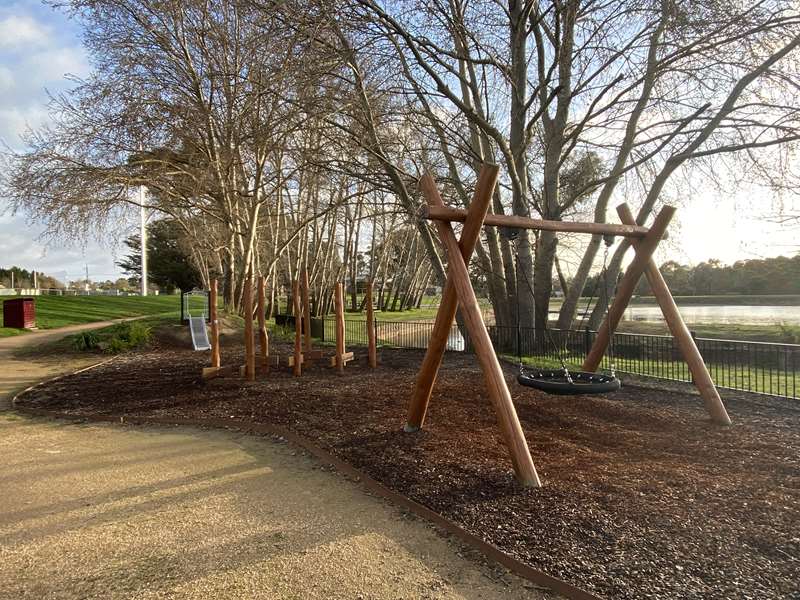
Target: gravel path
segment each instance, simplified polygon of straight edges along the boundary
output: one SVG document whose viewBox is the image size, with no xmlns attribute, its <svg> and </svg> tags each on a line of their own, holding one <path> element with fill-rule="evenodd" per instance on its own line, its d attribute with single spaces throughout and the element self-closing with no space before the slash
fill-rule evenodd
<svg viewBox="0 0 800 600">
<path fill-rule="evenodd" d="M 96 324 L 0 340 L 0 498 L 0 599 L 136 598 L 295 599 L 519 598 L 534 599 L 550 597 L 524 581 L 463 555 L 459 546 L 444 539 L 425 524 L 364 493 L 358 486 L 320 469 L 314 461 L 284 443 L 232 433 L 176 429 L 137 429 L 100 425 L 74 425 L 22 417 L 6 411 L 11 393 L 42 379 L 78 368 L 91 361 L 53 359 L 15 360 L 12 352 L 20 346 L 54 340 L 66 333 L 105 325 Z"/>
<path fill-rule="evenodd" d="M 75 325 L 54 329 L 37 331 L 20 335 L 0 338 L 0 411 L 9 408 L 9 401 L 13 394 L 39 381 L 98 362 L 97 356 L 82 358 L 71 357 L 67 359 L 61 356 L 38 356 L 34 358 L 28 357 L 24 359 L 15 358 L 15 354 L 18 350 L 56 341 L 70 334 L 109 326 L 129 319 L 115 320 Z"/>
<path fill-rule="evenodd" d="M 319 469 L 313 461 L 286 444 L 232 433 L 173 429 L 135 429 L 98 425 L 70 425 L 0 415 L 0 450 L 4 463 L 0 478 L 4 500 L 0 508 L 0 598 L 348 598 L 544 598 L 521 580 L 495 572 L 460 555 L 459 550 L 422 523 L 408 517 L 337 476 Z"/>
</svg>

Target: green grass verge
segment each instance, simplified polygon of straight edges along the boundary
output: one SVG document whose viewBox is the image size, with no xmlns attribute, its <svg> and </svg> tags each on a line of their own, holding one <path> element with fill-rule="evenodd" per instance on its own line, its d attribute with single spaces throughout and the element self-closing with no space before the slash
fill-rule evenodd
<svg viewBox="0 0 800 600">
<path fill-rule="evenodd" d="M 796 344 L 800 342 L 800 327 L 780 324 L 770 325 L 708 324 L 690 324 L 689 328 L 699 337 L 704 338 Z M 398 312 L 375 312 L 376 320 L 383 323 L 392 322 L 433 322 L 437 308 L 427 308 Z M 623 321 L 617 330 L 621 333 L 660 335 L 670 335 L 668 328 L 664 322 Z M 345 321 L 362 322 L 367 318 L 364 313 L 349 312 L 345 314 Z M 326 318 L 326 337 L 333 335 L 333 316 L 329 314 Z"/>
<path fill-rule="evenodd" d="M 174 316 L 156 315 L 132 321 L 119 323 L 105 327 L 67 335 L 57 340 L 32 346 L 24 346 L 16 350 L 14 354 L 18 358 L 41 358 L 51 356 L 76 356 L 91 353 L 100 355 L 107 354 L 115 354 L 126 351 L 139 349 L 146 346 L 151 340 L 151 333 L 162 327 L 181 327 L 177 322 Z"/>
<path fill-rule="evenodd" d="M 740 364 L 726 364 L 707 362 L 707 366 L 713 380 L 718 387 L 797 398 L 800 394 L 800 371 L 787 371 L 766 367 L 747 366 Z M 654 361 L 632 359 L 623 357 L 614 360 L 616 370 L 621 373 L 691 383 L 691 377 L 687 364 L 682 361 Z M 524 356 L 523 364 L 550 369 L 560 368 L 560 362 L 554 358 L 542 356 Z M 564 357 L 564 361 L 569 369 L 580 370 L 584 355 L 570 355 Z M 601 370 L 608 371 L 611 365 L 606 356 L 601 366 Z M 503 358 L 517 363 L 517 356 L 503 354 Z"/>
<path fill-rule="evenodd" d="M 161 314 L 178 315 L 180 310 L 180 297 L 171 295 L 143 297 L 129 296 L 125 297 L 109 296 L 35 296 L 36 321 L 39 329 L 51 329 L 71 325 L 89 323 L 122 318 Z M 25 333 L 27 330 L 0 327 L 0 338 Z M 1 296 L 0 300 L 7 300 L 14 297 Z M 2 305 L 0 301 L 0 323 L 2 314 Z"/>
<path fill-rule="evenodd" d="M 414 309 L 403 311 L 375 311 L 375 319 L 383 321 L 434 321 L 438 307 L 427 308 Z M 362 312 L 345 312 L 345 320 L 351 320 L 364 321 L 366 318 L 366 313 Z M 328 319 L 333 319 L 335 315 L 328 315 Z"/>
<path fill-rule="evenodd" d="M 709 324 L 690 324 L 688 326 L 699 338 L 727 339 L 745 341 L 754 341 L 795 344 L 800 342 L 800 327 L 780 324 L 770 325 Z M 659 335 L 671 335 L 665 323 L 633 321 L 623 321 L 618 328 L 618 332 L 625 333 Z"/>
</svg>

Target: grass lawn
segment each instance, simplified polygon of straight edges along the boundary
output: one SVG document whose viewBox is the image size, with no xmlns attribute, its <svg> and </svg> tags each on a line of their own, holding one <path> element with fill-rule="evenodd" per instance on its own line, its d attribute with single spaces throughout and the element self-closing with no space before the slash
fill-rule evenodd
<svg viewBox="0 0 800 600">
<path fill-rule="evenodd" d="M 717 324 L 695 324 L 689 323 L 688 327 L 700 338 L 725 339 L 782 343 L 800 343 L 800 328 L 791 326 L 779 325 Z M 376 311 L 375 316 L 376 320 L 382 322 L 422 322 L 433 321 L 438 310 L 434 307 L 400 311 Z M 664 322 L 622 321 L 617 331 L 624 333 L 660 335 L 670 335 L 668 328 Z M 366 317 L 365 313 L 355 312 L 345 312 L 345 321 L 363 321 Z M 487 301 L 486 305 L 482 304 L 485 318 L 492 313 Z M 330 322 L 330 331 L 332 331 L 333 315 L 328 315 L 325 320 Z"/>
<path fill-rule="evenodd" d="M 96 322 L 121 318 L 170 313 L 178 316 L 180 309 L 180 297 L 171 295 L 145 297 L 129 296 L 35 296 L 36 317 L 37 325 L 40 329 L 51 329 L 70 325 Z M 27 330 L 0 327 L 0 338 L 25 333 Z M 0 300 L 7 300 L 14 297 L 2 296 Z M 0 314 L 2 314 L 2 305 L 0 301 Z"/>
<path fill-rule="evenodd" d="M 711 362 L 707 361 L 706 364 L 716 385 L 720 387 L 796 398 L 800 392 L 800 371 L 786 370 L 775 368 Z M 641 360 L 621 357 L 614 360 L 618 372 L 677 381 L 692 382 L 687 363 L 679 360 L 674 361 L 664 360 Z M 543 368 L 556 369 L 560 368 L 560 363 L 556 358 L 541 356 L 525 356 L 522 361 L 527 365 Z M 567 355 L 563 358 L 569 369 L 580 370 L 584 356 Z M 610 367 L 610 360 L 605 356 L 600 368 L 607 372 Z M 507 354 L 503 357 L 512 362 L 518 361 L 516 356 Z"/>
<path fill-rule="evenodd" d="M 383 321 L 430 321 L 434 320 L 439 306 L 402 311 L 375 311 L 375 319 Z M 345 320 L 366 320 L 366 313 L 363 312 L 345 312 Z M 332 313 L 329 317 L 334 317 Z"/>
<path fill-rule="evenodd" d="M 719 324 L 696 324 L 688 323 L 688 328 L 701 338 L 723 339 L 780 343 L 800 343 L 800 327 L 779 325 Z M 665 323 L 633 321 L 622 321 L 618 329 L 620 333 L 648 334 L 653 335 L 671 335 Z"/>
</svg>

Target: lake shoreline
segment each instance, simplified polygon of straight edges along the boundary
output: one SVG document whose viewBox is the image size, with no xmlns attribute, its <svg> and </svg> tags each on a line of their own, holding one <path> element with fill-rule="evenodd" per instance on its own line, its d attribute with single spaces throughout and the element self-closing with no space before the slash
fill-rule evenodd
<svg viewBox="0 0 800 600">
<path fill-rule="evenodd" d="M 800 306 L 800 295 L 699 295 L 697 296 L 674 296 L 676 304 L 681 305 L 726 306 Z M 631 301 L 631 305 L 655 305 L 658 301 L 652 296 L 634 296 Z"/>
</svg>

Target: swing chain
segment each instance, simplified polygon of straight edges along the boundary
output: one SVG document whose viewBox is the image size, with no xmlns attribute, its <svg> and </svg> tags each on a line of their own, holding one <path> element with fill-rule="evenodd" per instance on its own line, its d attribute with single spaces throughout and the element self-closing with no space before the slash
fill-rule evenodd
<svg viewBox="0 0 800 600">
<path fill-rule="evenodd" d="M 572 384 L 573 380 L 563 356 L 562 351 L 560 346 L 556 344 L 549 329 L 545 325 L 545 335 L 550 343 L 556 351 L 556 354 L 567 381 Z M 516 304 L 517 344 L 518 362 L 518 367 L 520 374 L 524 373 L 520 340 L 521 336 L 520 313 L 520 296 L 518 287 L 516 297 L 517 301 Z M 521 274 L 532 297 L 534 294 L 532 285 L 524 271 L 519 266 L 517 261 L 516 266 L 517 275 Z M 518 254 L 517 241 L 517 237 L 511 238 L 512 245 Z M 517 284 L 519 287 L 519 279 Z"/>
<path fill-rule="evenodd" d="M 610 248 L 614 244 L 615 240 L 614 236 L 606 235 L 604 237 L 605 247 L 604 251 L 602 271 L 604 287 L 607 319 L 610 308 L 610 304 L 607 265 Z M 616 378 L 616 371 L 613 348 L 614 331 L 609 331 L 609 341 L 608 348 L 609 368 L 611 376 Z M 615 284 L 613 294 L 615 296 L 618 289 L 618 280 Z"/>
</svg>

